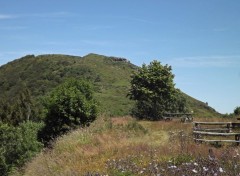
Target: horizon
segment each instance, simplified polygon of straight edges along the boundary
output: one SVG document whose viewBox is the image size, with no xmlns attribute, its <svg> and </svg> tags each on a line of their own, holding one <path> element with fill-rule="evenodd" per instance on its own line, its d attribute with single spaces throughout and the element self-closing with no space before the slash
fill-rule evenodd
<svg viewBox="0 0 240 176">
<path fill-rule="evenodd" d="M 20 1 L 15 0 L 11 1 L 0 1 L 0 37 L 1 41 L 0 56 L 0 66 L 29 54 L 39 55 L 44 54 L 61 54 L 83 56 L 92 53 L 108 56 L 121 57 L 128 59 L 132 63 L 140 67 L 143 63 L 148 64 L 153 60 L 157 60 L 164 64 L 171 65 L 175 76 L 176 87 L 180 89 L 185 93 L 203 102 L 206 102 L 217 111 L 223 114 L 228 113 L 232 113 L 235 108 L 240 105 L 240 95 L 238 92 L 240 89 L 240 53 L 239 48 L 240 42 L 240 23 L 238 19 L 240 16 L 240 1 L 236 0 L 228 1 L 229 0 L 196 1 L 184 0 L 180 2 L 176 0 L 167 1 L 147 0 L 135 0 L 129 1 L 125 0 L 117 2 L 108 0 L 96 1 L 98 0 L 82 1 L 73 0 L 71 1 L 59 0 L 45 1 L 47 0 L 37 1 L 26 0 Z"/>
</svg>

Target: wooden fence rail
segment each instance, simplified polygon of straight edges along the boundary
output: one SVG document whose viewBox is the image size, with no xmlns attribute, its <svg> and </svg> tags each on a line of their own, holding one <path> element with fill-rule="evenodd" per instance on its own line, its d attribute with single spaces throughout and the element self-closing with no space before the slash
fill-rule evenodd
<svg viewBox="0 0 240 176">
<path fill-rule="evenodd" d="M 240 132 L 233 132 L 232 130 L 240 127 L 240 123 L 239 122 L 235 123 L 237 122 L 193 122 L 194 126 L 193 129 L 193 133 L 195 142 L 212 142 L 216 143 L 223 142 L 227 142 L 236 143 L 238 146 L 240 142 Z M 236 138 L 234 139 L 206 139 L 202 137 L 204 136 L 217 136 L 226 137 L 233 136 Z"/>
</svg>

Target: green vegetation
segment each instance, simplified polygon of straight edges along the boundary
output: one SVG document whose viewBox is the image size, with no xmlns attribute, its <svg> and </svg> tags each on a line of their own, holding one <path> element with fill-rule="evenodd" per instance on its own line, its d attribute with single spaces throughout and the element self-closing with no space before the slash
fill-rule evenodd
<svg viewBox="0 0 240 176">
<path fill-rule="evenodd" d="M 0 123 L 0 142 L 1 140 L 0 147 L 0 175 L 4 176 L 5 175 L 10 172 L 16 167 L 20 167 L 22 166 L 33 157 L 42 149 L 43 145 L 39 142 L 37 140 L 37 135 L 38 131 L 43 125 L 44 124 L 40 124 L 31 122 L 26 122 L 24 123 L 20 123 L 18 127 L 14 127 L 9 125 Z"/>
<path fill-rule="evenodd" d="M 39 110 L 39 108 L 31 95 L 30 91 L 26 87 L 22 87 L 16 95 L 13 100 L 9 102 L 7 97 L 3 97 L 0 101 L 0 120 L 1 122 L 10 124 L 16 126 L 23 122 L 30 121 L 28 120 L 35 121 L 40 121 L 41 117 L 41 113 Z"/>
<path fill-rule="evenodd" d="M 198 100 L 194 99 L 194 98 L 189 96 L 189 95 L 183 93 L 183 96 L 185 96 L 188 104 L 190 108 L 193 112 L 194 113 L 194 117 L 202 117 L 211 118 L 218 117 L 222 117 L 222 114 L 219 113 L 214 109 L 207 104 Z"/>
<path fill-rule="evenodd" d="M 41 150 L 43 146 L 37 139 L 46 144 L 52 139 L 62 135 L 71 130 L 80 127 L 86 127 L 79 130 L 73 140 L 68 139 L 66 143 L 60 147 L 58 152 L 71 151 L 79 150 L 82 162 L 88 161 L 90 156 L 89 164 L 96 159 L 101 159 L 91 168 L 102 167 L 107 163 L 101 161 L 103 156 L 105 161 L 105 156 L 118 154 L 123 155 L 125 150 L 128 150 L 129 145 L 136 147 L 141 143 L 140 149 L 143 141 L 153 145 L 166 142 L 168 136 L 164 130 L 158 131 L 153 131 L 134 120 L 129 121 L 124 118 L 120 118 L 123 123 L 113 125 L 112 120 L 117 118 L 108 118 L 114 116 L 121 116 L 129 115 L 137 100 L 134 113 L 147 119 L 156 120 L 165 111 L 183 112 L 187 110 L 185 105 L 188 103 L 196 116 L 216 117 L 220 115 L 213 109 L 205 104 L 186 95 L 174 88 L 173 77 L 170 66 L 162 66 L 159 62 L 154 61 L 148 66 L 144 65 L 143 68 L 138 68 L 123 58 L 109 57 L 94 54 L 90 54 L 82 57 L 63 55 L 41 55 L 39 56 L 29 55 L 9 63 L 0 67 L 0 138 L 1 142 L 0 147 L 0 175 L 7 175 L 15 170 L 15 167 L 21 167 Z M 57 175 L 61 169 L 55 165 L 44 168 L 39 165 L 42 170 L 47 169 L 51 170 L 51 174 Z M 101 109 L 99 114 L 104 115 L 103 119 L 100 124 L 97 115 L 97 109 Z M 92 155 L 96 156 L 96 152 L 103 153 L 95 158 L 91 158 Z M 118 170 L 114 169 L 112 173 L 121 174 Z M 89 125 L 97 118 L 97 123 Z M 98 108 L 95 99 L 99 102 L 100 108 Z M 127 97 L 130 88 L 130 95 L 131 100 Z M 82 147 L 91 149 L 86 151 Z M 134 86 L 139 84 L 139 88 Z M 147 135 L 150 130 L 151 135 Z M 102 145 L 102 143 L 107 143 L 107 145 Z M 78 168 L 82 163 L 78 163 Z M 185 160 L 181 158 L 178 160 Z"/>
<path fill-rule="evenodd" d="M 234 110 L 234 115 L 238 116 L 239 114 L 240 116 L 240 107 L 236 107 Z"/>
<path fill-rule="evenodd" d="M 143 64 L 142 67 L 137 70 L 132 76 L 131 84 L 131 88 L 129 94 L 130 99 L 136 100 L 136 105 L 133 110 L 133 115 L 141 119 L 146 119 L 157 120 L 161 118 L 165 112 L 187 112 L 185 97 L 181 96 L 179 91 L 175 89 L 173 80 L 174 76 L 171 71 L 171 66 L 165 65 L 164 67 L 161 63 L 157 61 L 153 61 L 148 65 Z"/>
<path fill-rule="evenodd" d="M 100 103 L 102 112 L 111 116 L 121 116 L 130 114 L 134 101 L 129 100 L 126 96 L 130 87 L 131 75 L 138 67 L 126 61 L 126 60 L 94 54 L 90 54 L 82 57 L 63 55 L 41 55 L 39 56 L 29 55 L 9 63 L 0 67 L 0 100 L 6 100 L 3 102 L 8 102 L 12 106 L 16 100 L 20 91 L 24 88 L 27 88 L 30 93 L 33 104 L 30 117 L 35 119 L 42 118 L 42 113 L 41 111 L 42 107 L 39 100 L 58 85 L 66 80 L 70 78 L 81 79 L 86 79 L 94 85 L 95 96 Z M 221 115 L 204 103 L 197 100 L 186 95 L 187 101 L 195 116 L 215 117 Z"/>
<path fill-rule="evenodd" d="M 41 130 L 40 135 L 40 139 L 46 143 L 55 138 L 73 129 L 81 127 L 88 126 L 91 122 L 95 120 L 97 116 L 97 104 L 93 97 L 92 87 L 87 82 L 75 80 L 76 79 L 71 79 L 54 89 L 50 95 L 45 99 L 45 107 L 47 111 L 46 116 L 44 120 L 46 126 Z"/>
</svg>

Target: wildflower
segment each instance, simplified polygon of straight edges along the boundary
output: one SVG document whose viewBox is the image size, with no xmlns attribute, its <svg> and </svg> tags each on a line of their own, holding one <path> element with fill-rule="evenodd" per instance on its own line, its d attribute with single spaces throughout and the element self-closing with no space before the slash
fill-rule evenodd
<svg viewBox="0 0 240 176">
<path fill-rule="evenodd" d="M 198 163 L 195 162 L 194 165 L 197 166 L 198 166 Z"/>
<path fill-rule="evenodd" d="M 224 169 L 220 167 L 219 169 L 219 173 L 220 171 L 221 173 L 225 171 L 222 170 Z"/>
<path fill-rule="evenodd" d="M 197 173 L 199 172 L 195 169 L 193 169 L 192 172 Z"/>
<path fill-rule="evenodd" d="M 170 169 L 174 169 L 178 167 L 174 165 L 167 167 Z"/>
<path fill-rule="evenodd" d="M 204 171 L 208 171 L 208 168 L 204 167 L 203 168 Z"/>
</svg>

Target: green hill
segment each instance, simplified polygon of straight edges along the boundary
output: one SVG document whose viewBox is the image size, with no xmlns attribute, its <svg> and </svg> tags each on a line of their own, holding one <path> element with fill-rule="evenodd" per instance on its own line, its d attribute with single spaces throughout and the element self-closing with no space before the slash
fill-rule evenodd
<svg viewBox="0 0 240 176">
<path fill-rule="evenodd" d="M 51 91 L 55 87 L 69 78 L 76 78 L 89 80 L 93 83 L 96 96 L 102 107 L 103 112 L 112 116 L 119 116 L 128 115 L 133 104 L 133 102 L 126 97 L 130 83 L 130 75 L 137 67 L 129 62 L 128 60 L 122 58 L 110 57 L 94 54 L 90 54 L 83 57 L 64 55 L 38 55 L 40 56 L 28 55 L 0 67 L 0 99 L 7 99 L 8 102 L 15 101 L 14 99 L 23 88 L 28 88 L 35 100 Z M 187 95 L 186 96 L 188 101 L 196 116 L 202 116 L 215 117 L 221 115 L 215 111 L 215 110 L 203 103 Z"/>
</svg>

